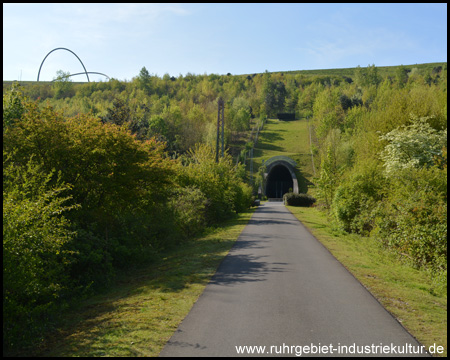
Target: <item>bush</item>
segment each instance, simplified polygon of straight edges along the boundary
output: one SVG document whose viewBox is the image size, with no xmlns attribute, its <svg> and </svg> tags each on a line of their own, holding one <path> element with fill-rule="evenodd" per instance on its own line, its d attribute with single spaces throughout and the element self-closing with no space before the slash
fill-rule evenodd
<svg viewBox="0 0 450 360">
<path fill-rule="evenodd" d="M 175 214 L 175 222 L 184 237 L 188 238 L 200 233 L 206 227 L 206 212 L 207 198 L 200 190 L 194 186 L 188 186 L 183 188 L 179 188 L 174 191 L 170 204 Z"/>
<path fill-rule="evenodd" d="M 199 189 L 205 196 L 207 200 L 206 209 L 206 219 L 208 225 L 216 224 L 251 206 L 251 188 L 243 182 L 240 176 L 240 169 L 235 166 L 232 157 L 227 153 L 216 162 L 214 149 L 207 145 L 197 144 L 194 149 L 189 151 L 185 159 L 186 165 L 180 167 L 181 178 L 180 181 L 184 186 L 193 186 Z"/>
<path fill-rule="evenodd" d="M 70 222 L 62 214 L 76 206 L 65 205 L 70 196 L 61 196 L 71 188 L 59 180 L 54 186 L 48 185 L 54 173 L 46 175 L 38 165 L 31 159 L 24 170 L 12 164 L 5 166 L 4 160 L 3 187 L 3 341 L 6 348 L 30 345 L 30 340 L 39 337 L 59 311 L 66 305 L 64 299 L 71 293 L 68 272 L 69 265 L 73 260 L 74 252 L 66 250 L 66 245 L 72 241 L 74 234 L 70 230 Z"/>
<path fill-rule="evenodd" d="M 14 125 L 15 121 L 20 118 L 25 111 L 24 102 L 26 99 L 22 93 L 22 89 L 17 83 L 13 83 L 11 90 L 3 96 L 3 129 Z"/>
<path fill-rule="evenodd" d="M 309 207 L 313 205 L 316 201 L 316 199 L 308 194 L 300 193 L 299 194 L 290 192 L 292 193 L 288 193 L 284 194 L 283 199 L 285 204 L 290 206 Z"/>
<path fill-rule="evenodd" d="M 365 235 L 372 231 L 377 204 L 383 197 L 383 191 L 386 181 L 379 166 L 375 163 L 369 163 L 356 170 L 354 174 L 337 188 L 332 204 L 332 209 L 337 220 L 341 228 L 348 232 L 353 232 Z"/>
<path fill-rule="evenodd" d="M 234 200 L 235 198 L 233 210 L 237 213 L 239 213 L 244 211 L 250 207 L 251 206 L 252 206 L 253 201 L 252 190 L 251 186 L 248 185 L 240 181 L 234 184 L 235 189 L 235 193 Z"/>
<path fill-rule="evenodd" d="M 392 189 L 377 217 L 377 236 L 383 244 L 396 251 L 418 268 L 428 268 L 435 274 L 447 271 L 447 170 L 434 167 L 428 169 L 406 169 L 398 173 L 393 183 Z"/>
</svg>

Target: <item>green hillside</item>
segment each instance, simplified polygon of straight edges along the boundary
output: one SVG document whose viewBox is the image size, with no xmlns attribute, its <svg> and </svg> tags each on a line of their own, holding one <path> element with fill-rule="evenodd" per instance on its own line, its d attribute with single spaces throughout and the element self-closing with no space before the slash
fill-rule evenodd
<svg viewBox="0 0 450 360">
<path fill-rule="evenodd" d="M 281 121 L 277 119 L 268 119 L 265 124 L 259 135 L 257 143 L 254 148 L 253 159 L 254 165 L 254 172 L 257 173 L 262 163 L 273 157 L 282 155 L 290 157 L 297 163 L 296 174 L 299 184 L 299 191 L 306 193 L 308 190 L 306 185 L 311 183 L 314 174 L 310 150 L 309 129 L 309 123 L 307 119 L 303 118 L 295 121 Z"/>
<path fill-rule="evenodd" d="M 389 66 L 377 66 L 379 73 L 382 77 L 391 76 L 391 77 L 395 76 L 396 72 L 400 66 L 405 66 L 406 68 L 411 70 L 415 68 L 421 71 L 431 71 L 436 68 L 441 67 L 446 67 L 447 63 L 445 62 L 438 62 L 436 63 L 414 64 L 405 65 Z M 326 69 L 304 70 L 290 71 L 284 72 L 290 74 L 315 75 L 342 76 L 354 77 L 357 69 L 357 67 L 352 68 L 344 68 Z M 365 67 L 365 64 L 360 66 Z"/>
</svg>

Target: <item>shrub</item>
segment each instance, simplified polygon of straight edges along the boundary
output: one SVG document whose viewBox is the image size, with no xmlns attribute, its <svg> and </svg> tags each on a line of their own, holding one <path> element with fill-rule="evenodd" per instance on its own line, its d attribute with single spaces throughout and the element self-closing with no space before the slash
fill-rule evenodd
<svg viewBox="0 0 450 360">
<path fill-rule="evenodd" d="M 200 189 L 207 199 L 206 212 L 207 225 L 215 224 L 250 206 L 251 204 L 251 188 L 242 181 L 239 168 L 237 169 L 230 155 L 227 152 L 224 157 L 220 157 L 218 162 L 215 161 L 215 152 L 213 148 L 207 145 L 197 144 L 194 149 L 190 150 L 185 159 L 186 165 L 181 167 L 180 172 L 182 173 L 180 181 L 184 186 L 194 186 Z"/>
<path fill-rule="evenodd" d="M 447 175 L 446 170 L 435 167 L 428 169 L 406 169 L 398 172 L 389 195 L 380 211 L 376 221 L 378 238 L 387 246 L 395 250 L 414 265 L 420 268 L 427 268 L 436 273 L 446 271 L 447 267 Z"/>
<path fill-rule="evenodd" d="M 299 194 L 290 192 L 292 193 L 285 193 L 283 197 L 285 204 L 291 206 L 308 207 L 312 206 L 316 201 L 316 199 L 308 194 L 300 193 Z"/>
<path fill-rule="evenodd" d="M 71 187 L 58 180 L 54 186 L 48 184 L 54 173 L 46 175 L 38 165 L 31 159 L 25 168 L 20 168 L 12 164 L 4 165 L 3 213 L 3 341 L 6 348 L 29 345 L 30 340 L 41 335 L 43 330 L 48 327 L 50 320 L 66 303 L 62 300 L 70 291 L 70 280 L 68 274 L 68 268 L 73 259 L 74 252 L 66 250 L 66 245 L 72 241 L 74 234 L 70 230 L 70 222 L 61 214 L 75 207 L 65 205 L 70 196 L 62 197 Z"/>
<path fill-rule="evenodd" d="M 206 227 L 206 212 L 207 198 L 200 190 L 194 186 L 188 186 L 174 190 L 174 194 L 170 202 L 170 206 L 172 207 L 175 214 L 175 223 L 179 228 L 183 236 L 188 238 L 201 232 Z"/>
<path fill-rule="evenodd" d="M 379 166 L 374 162 L 365 165 L 356 170 L 354 174 L 337 188 L 332 205 L 332 209 L 337 220 L 341 228 L 346 231 L 358 233 L 366 235 L 372 230 L 377 204 L 383 197 L 383 191 L 386 181 Z"/>
<path fill-rule="evenodd" d="M 249 208 L 253 203 L 252 188 L 251 186 L 241 181 L 237 181 L 234 185 L 235 189 L 235 193 L 234 200 L 235 198 L 233 210 L 237 213 L 242 212 Z"/>
<path fill-rule="evenodd" d="M 19 86 L 18 83 L 13 83 L 11 90 L 3 96 L 3 129 L 14 125 L 15 121 L 20 118 L 25 111 L 24 102 L 26 99 L 22 92 L 22 87 Z"/>
</svg>

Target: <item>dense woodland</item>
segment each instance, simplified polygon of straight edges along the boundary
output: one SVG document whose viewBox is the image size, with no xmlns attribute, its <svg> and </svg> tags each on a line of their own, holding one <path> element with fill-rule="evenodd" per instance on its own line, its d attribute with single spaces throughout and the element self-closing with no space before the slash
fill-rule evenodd
<svg viewBox="0 0 450 360">
<path fill-rule="evenodd" d="M 151 75 L 145 67 L 130 81 L 75 83 L 62 71 L 52 83 L 3 84 L 3 348 L 13 348 L 33 342 L 55 323 L 59 314 L 81 298 L 93 294 L 109 284 L 118 271 L 153 261 L 164 251 L 192 239 L 206 229 L 249 207 L 255 190 L 248 183 L 244 165 L 237 165 L 234 156 L 245 143 L 246 136 L 259 119 L 274 117 L 280 112 L 295 112 L 297 118 L 309 117 L 314 125 L 314 155 L 320 166 L 312 191 L 318 199 L 317 205 L 329 213 L 342 231 L 377 237 L 384 247 L 415 267 L 428 271 L 438 286 L 446 287 L 447 259 L 447 65 L 443 63 L 386 68 L 368 67 L 312 73 L 304 72 L 266 73 L 247 75 L 188 75 L 176 77 Z M 215 157 L 217 103 L 220 96 L 225 102 L 226 144 L 228 151 L 217 164 Z"/>
</svg>

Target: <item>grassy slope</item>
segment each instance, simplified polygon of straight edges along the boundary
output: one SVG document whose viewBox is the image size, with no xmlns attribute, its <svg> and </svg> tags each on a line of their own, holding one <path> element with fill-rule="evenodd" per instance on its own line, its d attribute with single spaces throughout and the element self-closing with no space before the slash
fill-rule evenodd
<svg viewBox="0 0 450 360">
<path fill-rule="evenodd" d="M 444 346 L 446 356 L 447 340 L 447 295 L 435 289 L 427 274 L 399 263 L 393 255 L 380 248 L 375 239 L 346 234 L 336 231 L 326 213 L 320 211 L 315 208 L 306 208 L 288 207 L 291 211 L 318 239 L 378 300 L 381 304 L 403 324 L 413 336 L 426 346 L 437 345 Z M 298 164 L 298 173 L 307 181 L 312 179 L 312 171 L 311 158 L 309 151 L 309 140 L 306 119 L 289 122 L 281 122 L 277 120 L 269 120 L 261 134 L 255 152 L 255 172 L 263 159 L 266 160 L 273 156 L 284 155 L 292 157 Z"/>
<path fill-rule="evenodd" d="M 261 165 L 263 160 L 266 161 L 274 156 L 283 155 L 288 156 L 297 162 L 297 169 L 296 174 L 301 192 L 307 192 L 307 185 L 311 180 L 313 176 L 313 170 L 310 151 L 308 123 L 307 119 L 302 119 L 294 121 L 281 121 L 274 119 L 268 119 L 263 129 L 259 135 L 258 141 L 254 149 L 254 172 L 256 173 Z"/>
<path fill-rule="evenodd" d="M 341 76 L 353 77 L 355 74 L 356 67 L 354 68 L 349 68 L 327 69 L 308 70 L 288 71 L 285 73 L 308 75 Z M 447 62 L 440 62 L 436 63 L 432 63 L 416 64 L 404 65 L 407 69 L 411 69 L 416 68 L 420 70 L 433 70 L 433 68 L 440 66 L 445 67 L 447 64 Z M 397 69 L 402 65 L 392 66 L 379 66 L 375 64 L 378 71 L 378 74 L 384 77 L 389 76 L 395 77 Z M 373 64 L 360 64 L 361 68 L 365 69 Z"/>
</svg>

